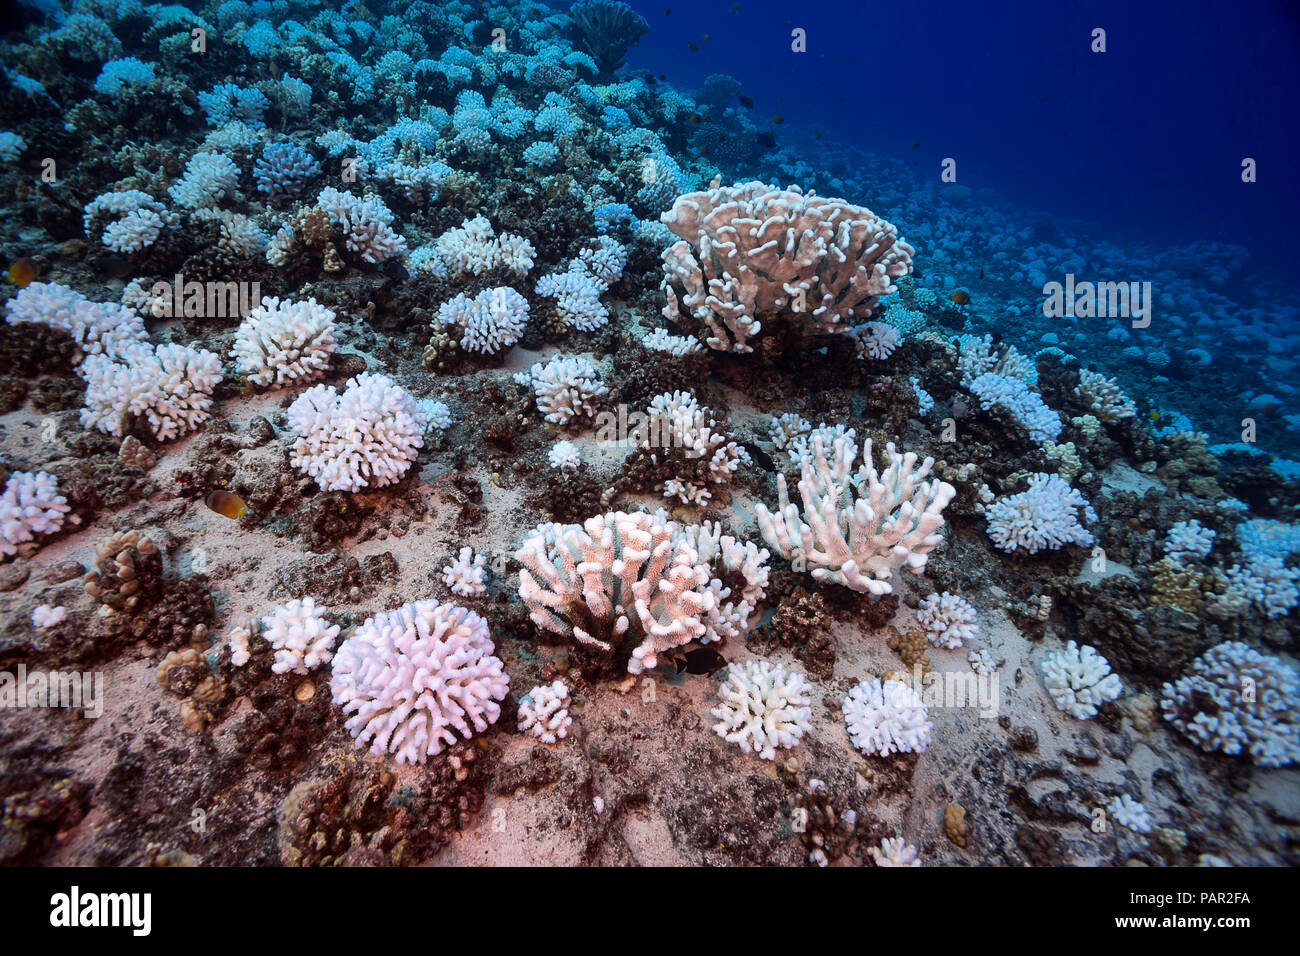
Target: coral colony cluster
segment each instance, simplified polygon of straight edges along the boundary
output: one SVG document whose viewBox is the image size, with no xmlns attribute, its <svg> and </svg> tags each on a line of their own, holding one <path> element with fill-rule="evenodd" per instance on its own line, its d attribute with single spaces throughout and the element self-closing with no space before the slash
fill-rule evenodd
<svg viewBox="0 0 1300 956">
<path fill-rule="evenodd" d="M 1199 369 L 1221 361 L 1217 315 L 1245 315 L 1235 336 L 1273 335 L 1271 319 L 1231 299 L 1243 251 L 1206 243 L 1153 253 L 1087 237 L 1040 235 L 1025 214 L 923 181 L 910 166 L 821 143 L 797 148 L 759 130 L 738 80 L 714 74 L 693 92 L 621 66 L 649 23 L 619 0 L 413 3 L 212 0 L 186 5 L 67 0 L 29 4 L 2 42 L 0 186 L 19 215 L 0 233 L 14 266 L 0 296 L 0 670 L 104 670 L 114 719 L 127 722 L 111 756 L 63 710 L 15 712 L 0 679 L 8 763 L 0 779 L 0 862 L 130 863 L 152 848 L 209 863 L 423 863 L 473 837 L 474 861 L 934 864 L 1281 862 L 1294 842 L 1294 807 L 1225 780 L 1280 775 L 1271 793 L 1298 789 L 1300 464 L 1221 438 Z M 1105 271 L 1137 254 L 1150 256 L 1169 324 L 1147 329 L 1090 319 L 1039 325 L 1037 288 L 1059 272 Z M 1286 450 L 1288 388 L 1255 382 L 1246 401 L 1275 449 Z M 221 839 L 191 840 L 190 807 L 247 807 L 215 819 Z M 177 799 L 143 820 L 122 782 Z M 1274 367 L 1294 369 L 1296 349 L 1276 349 Z"/>
</svg>

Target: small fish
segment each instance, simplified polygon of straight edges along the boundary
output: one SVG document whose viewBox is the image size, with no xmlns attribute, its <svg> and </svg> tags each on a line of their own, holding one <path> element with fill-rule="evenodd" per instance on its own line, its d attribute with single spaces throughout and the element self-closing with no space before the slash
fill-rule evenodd
<svg viewBox="0 0 1300 956">
<path fill-rule="evenodd" d="M 920 144 L 919 140 L 914 140 L 912 147 L 914 149 L 919 149 L 921 144 Z"/>
<path fill-rule="evenodd" d="M 1154 409 L 1149 413 L 1151 419 L 1153 423 L 1157 423 L 1161 420 L 1161 415 L 1160 410 Z"/>
<path fill-rule="evenodd" d="M 665 7 L 663 16 L 669 16 L 671 13 L 671 8 L 666 8 Z"/>
<path fill-rule="evenodd" d="M 775 137 L 771 131 L 765 131 L 757 135 L 756 140 L 758 144 L 767 148 L 775 148 L 776 144 Z"/>
<path fill-rule="evenodd" d="M 741 8 L 741 4 L 736 3 L 731 5 L 729 12 L 732 14 L 736 14 L 740 12 Z"/>
<path fill-rule="evenodd" d="M 751 98 L 743 94 L 738 94 L 738 100 L 745 108 L 750 109 L 754 108 L 755 103 Z"/>
<path fill-rule="evenodd" d="M 4 274 L 7 280 L 19 288 L 24 288 L 37 278 L 40 272 L 39 267 L 34 260 L 28 257 L 22 257 L 15 261 Z"/>
<path fill-rule="evenodd" d="M 959 306 L 964 306 L 969 305 L 971 298 L 968 292 L 962 289 L 957 289 L 950 296 L 950 301 Z"/>
<path fill-rule="evenodd" d="M 666 81 L 666 75 L 662 74 L 657 74 L 656 76 L 657 80 L 661 81 Z"/>
<path fill-rule="evenodd" d="M 699 125 L 702 121 L 702 116 L 698 113 L 692 113 L 689 118 L 689 122 L 693 125 Z"/>
<path fill-rule="evenodd" d="M 244 500 L 238 495 L 225 490 L 214 490 L 206 495 L 203 500 L 206 506 L 215 512 L 227 518 L 237 520 L 247 512 L 248 508 Z"/>
<path fill-rule="evenodd" d="M 781 125 L 785 122 L 783 116 L 777 114 L 772 117 L 771 122 L 775 125 Z"/>
<path fill-rule="evenodd" d="M 707 42 L 711 40 L 711 35 L 705 32 L 702 36 L 703 41 Z"/>
<path fill-rule="evenodd" d="M 688 49 L 692 52 L 698 52 L 700 48 L 698 45 L 691 41 L 688 45 Z"/>
<path fill-rule="evenodd" d="M 709 647 L 702 647 L 689 650 L 675 649 L 673 653 L 669 655 L 677 674 L 686 673 L 697 675 L 711 674 L 728 664 L 726 659 L 714 649 Z"/>
<path fill-rule="evenodd" d="M 393 259 L 391 259 L 382 266 L 380 271 L 385 275 L 398 281 L 404 281 L 410 277 L 409 271 L 399 262 Z"/>
<path fill-rule="evenodd" d="M 741 444 L 751 457 L 760 467 L 769 472 L 776 473 L 776 468 L 770 456 L 755 444 L 750 442 L 742 442 Z"/>
<path fill-rule="evenodd" d="M 113 255 L 107 255 L 93 261 L 93 266 L 106 277 L 124 279 L 133 274 L 136 270 L 135 266 L 124 257 Z"/>
</svg>

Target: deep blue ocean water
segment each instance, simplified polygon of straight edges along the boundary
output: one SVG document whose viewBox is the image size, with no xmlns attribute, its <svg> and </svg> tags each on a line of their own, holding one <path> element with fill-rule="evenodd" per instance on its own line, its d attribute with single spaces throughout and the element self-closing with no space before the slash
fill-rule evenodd
<svg viewBox="0 0 1300 956">
<path fill-rule="evenodd" d="M 1064 219 L 1095 222 L 1116 238 L 1174 242 L 1204 239 L 1243 244 L 1259 266 L 1288 278 L 1294 272 L 1300 181 L 1292 165 L 1300 156 L 1295 99 L 1300 90 L 1300 5 L 1290 0 L 1249 0 L 1228 5 L 1200 0 L 1180 2 L 993 0 L 973 4 L 928 0 L 897 4 L 834 0 L 802 4 L 765 0 L 633 1 L 652 29 L 630 52 L 627 67 L 662 74 L 673 84 L 694 88 L 710 73 L 727 73 L 741 81 L 759 127 L 783 136 L 805 128 L 871 152 L 896 157 L 937 182 L 943 158 L 957 159 L 958 181 L 974 189 L 989 188 L 1018 203 Z M 1251 185 L 1240 181 L 1243 157 L 1257 160 L 1258 179 Z M 791 52 L 791 30 L 806 29 L 807 52 Z M 1091 52 L 1092 30 L 1106 29 L 1106 53 Z"/>
</svg>

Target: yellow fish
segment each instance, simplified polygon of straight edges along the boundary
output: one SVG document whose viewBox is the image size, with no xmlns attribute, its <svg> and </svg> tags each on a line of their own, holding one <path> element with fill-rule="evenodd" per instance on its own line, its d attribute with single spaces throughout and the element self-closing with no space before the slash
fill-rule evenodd
<svg viewBox="0 0 1300 956">
<path fill-rule="evenodd" d="M 243 516 L 248 510 L 246 503 L 239 495 L 223 490 L 214 490 L 206 495 L 202 501 L 213 511 L 225 517 L 236 520 Z"/>
</svg>

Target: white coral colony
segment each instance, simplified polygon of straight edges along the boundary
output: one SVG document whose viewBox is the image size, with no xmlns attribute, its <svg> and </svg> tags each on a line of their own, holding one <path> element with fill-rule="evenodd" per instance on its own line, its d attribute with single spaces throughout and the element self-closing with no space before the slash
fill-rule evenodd
<svg viewBox="0 0 1300 956">
<path fill-rule="evenodd" d="M 470 610 L 425 599 L 370 618 L 341 646 L 334 658 L 331 685 L 334 702 L 348 715 L 344 726 L 360 746 L 367 745 L 374 756 L 394 754 L 398 763 L 420 764 L 455 742 L 482 732 L 498 719 L 510 680 L 496 656 L 486 621 Z"/>
<path fill-rule="evenodd" d="M 777 749 L 794 747 L 811 727 L 811 688 L 804 676 L 797 672 L 787 672 L 781 665 L 759 660 L 729 665 L 727 680 L 719 688 L 720 704 L 710 712 L 717 720 L 713 728 L 717 734 L 766 760 L 775 760 Z"/>
<path fill-rule="evenodd" d="M 828 462 L 821 436 L 813 436 L 813 454 L 801 457 L 802 477 L 798 485 L 804 509 L 790 502 L 784 475 L 778 475 L 778 508 L 772 512 L 760 503 L 755 508 L 758 525 L 766 542 L 783 557 L 805 563 L 815 579 L 839 583 L 853 590 L 882 595 L 893 591 L 890 579 L 895 568 L 924 569 L 929 552 L 941 542 L 942 511 L 955 495 L 955 488 L 944 482 L 927 480 L 934 460 L 928 458 L 918 467 L 915 453 L 899 454 L 892 442 L 886 446 L 887 470 L 878 472 L 872 459 L 872 441 L 867 438 L 862 451 L 863 462 L 855 474 L 850 472 L 858 450 L 846 436 L 834 439 L 834 458 Z"/>
</svg>

